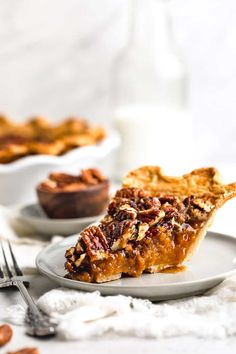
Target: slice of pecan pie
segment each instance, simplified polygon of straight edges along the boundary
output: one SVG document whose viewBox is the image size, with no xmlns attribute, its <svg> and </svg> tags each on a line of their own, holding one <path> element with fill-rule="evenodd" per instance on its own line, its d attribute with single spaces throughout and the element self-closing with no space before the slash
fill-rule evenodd
<svg viewBox="0 0 236 354">
<path fill-rule="evenodd" d="M 123 275 L 138 276 L 145 272 L 158 272 L 166 268 L 179 266 L 188 260 L 204 236 L 217 210 L 229 199 L 236 196 L 236 183 L 224 185 L 220 182 L 219 175 L 215 168 L 202 168 L 180 177 L 172 177 L 164 176 L 159 167 L 143 167 L 137 170 L 130 172 L 124 180 L 122 189 L 117 191 L 108 208 L 107 214 L 98 225 L 89 227 L 80 234 L 76 245 L 66 251 L 66 261 L 65 266 L 68 271 L 67 276 L 75 280 L 90 282 L 104 282 L 120 278 Z"/>
</svg>

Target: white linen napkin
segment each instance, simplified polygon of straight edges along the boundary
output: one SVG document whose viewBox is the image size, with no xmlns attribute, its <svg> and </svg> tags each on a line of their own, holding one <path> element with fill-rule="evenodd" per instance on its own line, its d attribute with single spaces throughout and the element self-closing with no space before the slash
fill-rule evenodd
<svg viewBox="0 0 236 354">
<path fill-rule="evenodd" d="M 1 227 L 0 232 L 0 240 L 4 241 L 9 239 L 12 245 L 17 259 L 20 266 L 23 270 L 25 274 L 32 274 L 37 272 L 35 265 L 35 260 L 37 255 L 41 250 L 44 247 L 51 242 L 58 242 L 63 237 L 59 236 L 55 236 L 51 238 L 47 239 L 40 237 L 40 235 L 36 236 L 32 236 L 28 234 L 23 234 L 23 226 L 21 229 L 21 237 L 16 228 L 14 229 L 11 224 L 11 220 L 5 207 L 0 206 L 0 223 Z M 7 246 L 5 250 L 7 251 Z"/>
<path fill-rule="evenodd" d="M 39 298 L 38 303 L 39 307 L 46 313 L 58 321 L 58 335 L 65 340 L 79 340 L 102 336 L 108 333 L 116 335 L 141 337 L 150 338 L 166 338 L 175 336 L 192 335 L 199 337 L 216 338 L 224 338 L 230 336 L 236 335 L 236 277 L 226 280 L 203 296 L 198 296 L 154 304 L 147 300 L 138 299 L 120 295 L 103 297 L 98 292 L 88 293 L 81 292 L 64 288 L 59 288 L 49 291 Z M 7 320 L 20 325 L 24 317 L 24 310 L 20 305 L 9 307 Z"/>
</svg>

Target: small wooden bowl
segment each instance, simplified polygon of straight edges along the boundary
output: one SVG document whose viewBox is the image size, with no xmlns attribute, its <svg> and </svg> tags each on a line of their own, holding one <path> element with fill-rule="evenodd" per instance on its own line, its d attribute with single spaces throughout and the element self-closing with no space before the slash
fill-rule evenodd
<svg viewBox="0 0 236 354">
<path fill-rule="evenodd" d="M 65 219 L 85 217 L 100 215 L 105 209 L 108 204 L 109 198 L 109 182 L 110 181 L 106 180 L 95 185 L 89 186 L 85 189 L 76 191 L 62 191 L 58 192 L 46 190 L 39 185 L 36 190 L 39 202 L 41 206 L 49 218 L 58 219 Z"/>
</svg>

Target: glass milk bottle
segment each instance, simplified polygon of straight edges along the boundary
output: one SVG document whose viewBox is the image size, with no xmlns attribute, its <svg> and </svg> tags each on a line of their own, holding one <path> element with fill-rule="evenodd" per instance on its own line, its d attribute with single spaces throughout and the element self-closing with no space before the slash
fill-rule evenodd
<svg viewBox="0 0 236 354">
<path fill-rule="evenodd" d="M 113 67 L 112 92 L 113 118 L 121 136 L 121 147 L 118 154 L 118 160 L 115 173 L 116 177 L 120 178 L 131 169 L 144 165 L 153 164 L 162 166 L 168 172 L 178 173 L 180 167 L 187 163 L 191 142 L 191 120 L 188 109 L 187 88 L 187 79 L 186 70 L 180 53 L 177 49 L 173 37 L 171 19 L 167 3 L 151 0 L 131 0 L 129 38 L 126 46 L 115 61 Z"/>
</svg>

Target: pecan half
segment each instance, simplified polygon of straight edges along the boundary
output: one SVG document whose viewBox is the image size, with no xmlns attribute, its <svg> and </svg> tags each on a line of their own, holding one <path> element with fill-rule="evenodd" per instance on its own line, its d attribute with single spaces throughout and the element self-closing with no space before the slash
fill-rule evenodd
<svg viewBox="0 0 236 354">
<path fill-rule="evenodd" d="M 7 324 L 5 324 L 0 326 L 0 347 L 5 345 L 6 344 L 11 340 L 13 333 L 12 328 Z"/>
<path fill-rule="evenodd" d="M 115 240 L 111 246 L 111 250 L 114 251 L 118 250 L 119 249 L 124 249 L 127 245 L 128 241 L 135 239 L 134 238 L 135 232 L 136 234 L 136 229 L 134 225 L 130 225 L 129 227 L 124 228 L 124 230 L 122 234 Z"/>
<path fill-rule="evenodd" d="M 91 171 L 91 172 L 94 178 L 95 178 L 100 182 L 102 182 L 106 180 L 107 179 L 101 172 L 101 171 L 95 168 L 89 170 Z"/>
<path fill-rule="evenodd" d="M 65 186 L 63 185 L 79 182 L 79 178 L 76 176 L 70 175 L 65 173 L 61 173 L 61 172 L 59 173 L 50 173 L 49 176 L 49 180 L 57 183 L 58 186 Z"/>
<path fill-rule="evenodd" d="M 139 200 L 137 204 L 138 209 L 142 211 L 143 210 L 157 209 L 158 210 L 160 208 L 161 204 L 158 198 L 156 197 L 144 197 Z"/>
<path fill-rule="evenodd" d="M 148 225 L 151 226 L 152 226 L 156 224 L 161 220 L 164 218 L 165 214 L 166 213 L 162 210 L 158 210 L 160 209 L 152 208 L 154 209 L 150 209 L 141 211 L 138 212 L 138 219 L 142 222 L 150 224 Z"/>
<path fill-rule="evenodd" d="M 87 253 L 91 260 L 100 260 L 106 258 L 107 256 L 106 252 L 108 248 L 108 244 L 105 236 L 103 232 L 100 227 L 96 226 L 93 226 L 88 228 L 81 232 L 81 240 L 85 247 Z"/>
<path fill-rule="evenodd" d="M 70 248 L 66 251 L 65 256 L 66 258 L 71 259 L 71 256 L 72 258 L 74 254 L 76 249 L 75 247 L 72 247 Z"/>
<path fill-rule="evenodd" d="M 86 256 L 85 252 L 84 254 L 80 255 L 79 257 L 74 263 L 76 267 L 79 267 L 85 258 Z"/>
<path fill-rule="evenodd" d="M 127 219 L 136 219 L 137 215 L 137 211 L 132 207 L 129 204 L 125 203 L 119 207 L 119 210 L 115 216 L 116 219 L 121 221 Z"/>
<path fill-rule="evenodd" d="M 6 354 L 40 354 L 40 353 L 38 349 L 39 348 L 34 347 L 30 347 L 28 348 L 23 348 L 19 350 L 13 352 L 9 352 Z"/>
<path fill-rule="evenodd" d="M 98 182 L 102 182 L 106 180 L 106 177 L 97 169 L 86 169 L 81 171 L 81 181 L 85 183 L 86 184 L 94 185 L 100 183 Z"/>
<path fill-rule="evenodd" d="M 145 236 L 145 235 L 149 228 L 149 224 L 145 223 L 141 223 L 138 227 L 138 236 L 136 240 L 137 241 L 141 241 Z"/>
<path fill-rule="evenodd" d="M 200 198 L 194 198 L 193 200 L 193 204 L 200 208 L 201 209 L 208 213 L 214 208 L 214 206 L 209 200 L 205 200 L 205 201 Z"/>
<path fill-rule="evenodd" d="M 198 222 L 202 222 L 206 220 L 207 218 L 207 213 L 200 209 L 196 208 L 191 208 L 189 211 L 189 220 L 187 220 L 191 223 Z"/>
<path fill-rule="evenodd" d="M 125 198 L 132 199 L 137 199 L 149 196 L 149 193 L 143 190 L 138 188 L 131 187 L 129 188 L 123 188 L 117 191 L 115 195 L 115 197 Z"/>
</svg>

